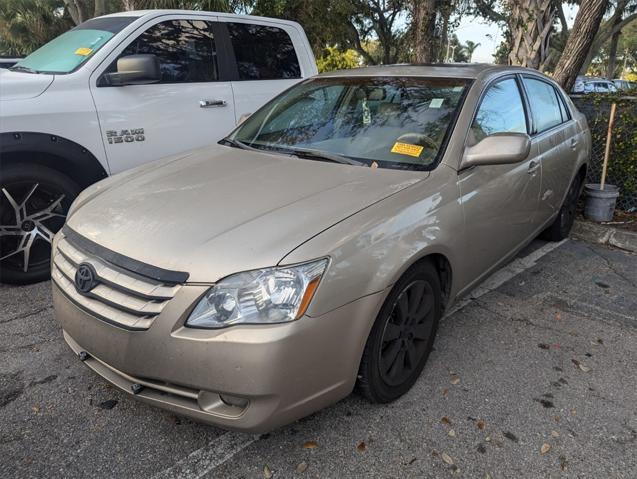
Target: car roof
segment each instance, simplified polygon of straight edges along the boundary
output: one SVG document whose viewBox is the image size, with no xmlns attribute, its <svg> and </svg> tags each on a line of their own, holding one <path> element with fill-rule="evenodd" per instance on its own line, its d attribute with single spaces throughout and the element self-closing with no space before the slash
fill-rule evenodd
<svg viewBox="0 0 637 479">
<path fill-rule="evenodd" d="M 264 22 L 271 22 L 281 24 L 293 25 L 295 26 L 299 24 L 297 22 L 275 18 L 247 15 L 243 15 L 210 11 L 194 10 L 166 9 L 149 9 L 145 10 L 122 11 L 106 15 L 99 18 L 112 17 L 143 17 L 145 16 L 154 17 L 166 15 L 191 15 L 195 16 L 200 15 L 213 15 L 219 17 L 231 19 L 243 19 Z"/>
<path fill-rule="evenodd" d="M 526 72 L 539 73 L 538 71 L 526 68 L 510 66 L 481 63 L 451 63 L 449 64 L 442 63 L 438 64 L 401 64 L 373 66 L 329 72 L 318 75 L 320 77 L 340 77 L 363 76 L 405 76 L 472 79 L 476 79 L 488 73 L 503 72 L 508 72 L 515 73 Z"/>
</svg>

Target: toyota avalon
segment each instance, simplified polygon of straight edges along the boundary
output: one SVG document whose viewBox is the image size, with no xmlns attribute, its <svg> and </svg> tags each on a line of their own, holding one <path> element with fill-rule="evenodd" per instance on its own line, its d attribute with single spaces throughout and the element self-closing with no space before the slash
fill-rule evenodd
<svg viewBox="0 0 637 479">
<path fill-rule="evenodd" d="M 386 66 L 323 74 L 297 84 L 254 113 L 217 146 L 161 160 L 115 176 L 89 187 L 77 198 L 53 243 L 52 272 L 55 312 L 69 346 L 85 364 L 108 381 L 142 401 L 225 428 L 256 432 L 271 430 L 334 403 L 357 388 L 369 401 L 385 403 L 404 395 L 417 380 L 432 349 L 439 320 L 449 307 L 539 234 L 552 241 L 564 238 L 571 228 L 590 153 L 590 136 L 586 122 L 557 83 L 533 70 L 482 65 L 459 66 Z"/>
</svg>

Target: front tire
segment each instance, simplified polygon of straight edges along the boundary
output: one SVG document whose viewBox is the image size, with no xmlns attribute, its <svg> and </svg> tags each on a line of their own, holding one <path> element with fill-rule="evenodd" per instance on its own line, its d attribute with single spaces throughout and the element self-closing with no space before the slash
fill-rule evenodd
<svg viewBox="0 0 637 479">
<path fill-rule="evenodd" d="M 391 402 L 406 393 L 419 377 L 432 349 L 442 309 L 442 298 L 439 274 L 430 262 L 424 261 L 410 268 L 395 285 L 381 308 L 367 341 L 359 369 L 358 386 L 361 393 L 371 402 L 380 403 Z"/>
<path fill-rule="evenodd" d="M 574 223 L 577 203 L 579 197 L 583 186 L 583 176 L 578 174 L 573 180 L 570 187 L 563 204 L 557 216 L 551 225 L 540 234 L 540 238 L 549 241 L 560 241 L 568 237 Z"/>
<path fill-rule="evenodd" d="M 51 245 L 54 234 L 63 226 L 70 205 L 80 191 L 79 186 L 67 176 L 57 171 L 40 165 L 30 164 L 14 164 L 0 170 L 0 282 L 11 284 L 30 284 L 48 279 L 50 274 L 50 265 Z"/>
</svg>

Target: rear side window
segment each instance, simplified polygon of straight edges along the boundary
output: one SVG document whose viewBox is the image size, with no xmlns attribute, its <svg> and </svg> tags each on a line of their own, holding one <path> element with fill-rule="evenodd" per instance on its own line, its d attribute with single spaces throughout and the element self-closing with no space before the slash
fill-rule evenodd
<svg viewBox="0 0 637 479">
<path fill-rule="evenodd" d="M 471 128 L 472 144 L 479 142 L 485 137 L 495 133 L 510 132 L 527 133 L 526 118 L 520 92 L 516 81 L 512 78 L 507 78 L 489 87 L 483 98 Z"/>
<path fill-rule="evenodd" d="M 227 25 L 235 55 L 240 80 L 292 79 L 301 77 L 300 67 L 293 44 L 288 34 L 282 29 L 271 26 L 242 23 L 228 23 Z"/>
<path fill-rule="evenodd" d="M 155 54 L 160 61 L 161 83 L 176 83 L 209 82 L 218 80 L 218 73 L 216 52 L 212 23 L 200 20 L 170 20 L 153 25 L 129 45 L 119 57 L 136 54 Z"/>
<path fill-rule="evenodd" d="M 555 88 L 547 82 L 531 78 L 525 77 L 523 80 L 528 97 L 533 117 L 536 132 L 540 133 L 562 123 L 562 115 L 560 106 Z"/>
</svg>

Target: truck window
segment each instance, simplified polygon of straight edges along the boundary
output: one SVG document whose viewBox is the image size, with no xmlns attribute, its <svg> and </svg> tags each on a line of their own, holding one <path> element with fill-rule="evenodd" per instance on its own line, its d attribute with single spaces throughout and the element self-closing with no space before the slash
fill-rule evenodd
<svg viewBox="0 0 637 479">
<path fill-rule="evenodd" d="M 228 28 L 237 63 L 238 71 L 240 80 L 292 79 L 301 77 L 300 67 L 293 44 L 288 34 L 283 30 L 277 27 L 244 23 L 227 23 Z"/>
<path fill-rule="evenodd" d="M 135 54 L 154 54 L 160 61 L 161 83 L 180 83 L 209 82 L 218 80 L 218 71 L 216 51 L 212 25 L 209 21 L 194 20 L 173 20 L 161 22 L 150 27 L 135 40 L 121 53 L 120 57 Z M 116 61 L 108 70 L 116 72 Z"/>
</svg>

